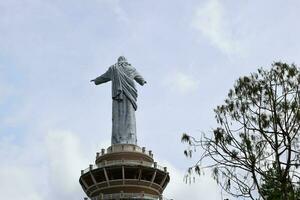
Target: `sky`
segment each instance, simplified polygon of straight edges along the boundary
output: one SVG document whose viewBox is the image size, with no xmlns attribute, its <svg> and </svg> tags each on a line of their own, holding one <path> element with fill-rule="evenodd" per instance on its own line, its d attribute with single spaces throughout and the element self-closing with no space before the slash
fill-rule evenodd
<svg viewBox="0 0 300 200">
<path fill-rule="evenodd" d="M 81 169 L 87 168 L 89 164 L 94 162 L 96 152 L 110 145 L 111 129 L 111 88 L 110 83 L 95 87 L 89 81 L 105 72 L 122 54 L 148 82 L 144 87 L 138 86 L 138 109 L 136 113 L 138 145 L 153 151 L 154 157 L 160 165 L 167 166 L 172 180 L 164 193 L 165 197 L 176 200 L 197 199 L 221 200 L 221 191 L 214 182 L 209 170 L 202 177 L 197 177 L 194 184 L 186 184 L 183 178 L 188 167 L 192 165 L 196 159 L 186 159 L 183 153 L 185 146 L 180 140 L 183 131 L 197 137 L 202 131 L 209 132 L 216 126 L 213 109 L 223 103 L 227 93 L 239 76 L 248 75 L 260 67 L 269 68 L 274 61 L 300 64 L 300 25 L 300 0 L 239 0 L 166 0 L 162 1 L 130 0 L 21 0 L 0 0 L 0 192 L 0 199 L 46 200 L 61 199 L 83 199 L 84 194 L 78 182 Z"/>
</svg>

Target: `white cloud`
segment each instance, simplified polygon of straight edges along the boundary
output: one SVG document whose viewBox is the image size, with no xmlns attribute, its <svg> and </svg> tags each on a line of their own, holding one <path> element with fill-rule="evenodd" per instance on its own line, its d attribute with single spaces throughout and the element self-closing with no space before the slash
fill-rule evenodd
<svg viewBox="0 0 300 200">
<path fill-rule="evenodd" d="M 189 93 L 197 90 L 199 86 L 199 81 L 192 76 L 182 72 L 177 71 L 177 72 L 172 73 L 167 77 L 166 78 L 164 82 L 167 87 L 176 92 L 183 94 Z"/>
<path fill-rule="evenodd" d="M 49 172 L 49 180 L 52 187 L 56 194 L 62 194 L 60 195 L 76 193 L 79 186 L 78 179 L 80 175 L 80 170 L 85 168 L 89 164 L 88 160 L 84 159 L 83 152 L 80 145 L 80 141 L 78 137 L 74 133 L 67 131 L 55 130 L 57 131 L 50 131 L 46 136 L 45 141 L 47 152 Z"/>
<path fill-rule="evenodd" d="M 13 199 L 36 200 L 43 200 L 42 196 L 41 191 L 44 187 L 42 178 L 43 174 L 40 171 L 41 165 L 38 169 L 33 167 L 35 160 L 36 156 L 34 151 L 32 151 L 34 147 L 30 146 L 27 148 L 20 144 L 16 144 L 17 138 L 2 131 L 1 135 L 0 146 L 0 158 L 3 160 L 0 163 L 0 199 Z"/>
<path fill-rule="evenodd" d="M 31 171 L 20 166 L 10 166 L 8 167 L 0 167 L 0 176 L 1 182 L 0 193 L 1 199 L 14 199 L 35 200 L 42 200 L 39 189 L 35 187 L 35 184 L 33 184 L 35 177 L 35 175 Z"/>
<path fill-rule="evenodd" d="M 195 177 L 195 182 L 192 177 L 192 179 L 191 184 L 185 182 L 184 180 L 184 176 L 186 172 L 178 169 L 170 163 L 166 161 L 158 161 L 158 164 L 165 166 L 167 166 L 168 171 L 170 175 L 170 182 L 166 189 L 164 193 L 164 196 L 169 199 L 180 200 L 204 199 L 216 200 L 220 200 L 220 196 L 218 187 L 213 179 L 211 178 L 209 173 L 206 174 L 208 175 L 203 175 L 200 177 Z"/>
<path fill-rule="evenodd" d="M 223 6 L 219 0 L 208 0 L 204 5 L 200 5 L 196 11 L 196 13 L 192 23 L 192 26 L 197 30 L 204 36 L 209 39 L 212 45 L 216 47 L 226 54 L 233 54 L 238 52 L 241 50 L 239 42 L 234 34 L 233 29 L 233 25 L 231 24 L 232 20 L 229 20 L 227 15 Z"/>
<path fill-rule="evenodd" d="M 81 147 L 81 139 L 74 133 L 69 131 L 59 130 L 48 131 L 48 134 L 44 134 L 43 139 L 32 137 L 25 139 L 27 142 L 21 145 L 16 140 L 16 138 L 10 135 L 2 136 L 0 146 L 0 157 L 4 159 L 5 157 L 5 162 L 0 162 L 0 199 L 13 199 L 36 200 L 69 199 L 81 198 L 85 196 L 78 181 L 80 174 L 80 170 L 86 168 L 92 160 L 88 161 L 89 156 L 86 156 L 87 151 Z"/>
</svg>

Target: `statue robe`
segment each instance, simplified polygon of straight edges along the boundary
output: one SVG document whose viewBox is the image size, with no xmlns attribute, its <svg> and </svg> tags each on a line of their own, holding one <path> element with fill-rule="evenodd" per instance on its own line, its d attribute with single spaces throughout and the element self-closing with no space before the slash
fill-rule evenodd
<svg viewBox="0 0 300 200">
<path fill-rule="evenodd" d="M 137 108 L 137 91 L 135 85 L 134 80 L 138 82 L 141 86 L 146 82 L 141 75 L 137 71 L 134 67 L 127 63 L 117 63 L 111 66 L 104 74 L 95 79 L 95 83 L 96 85 L 104 83 L 112 80 L 112 97 L 113 101 L 112 106 L 112 136 L 111 140 L 112 144 L 137 144 L 136 127 L 135 111 Z"/>
</svg>

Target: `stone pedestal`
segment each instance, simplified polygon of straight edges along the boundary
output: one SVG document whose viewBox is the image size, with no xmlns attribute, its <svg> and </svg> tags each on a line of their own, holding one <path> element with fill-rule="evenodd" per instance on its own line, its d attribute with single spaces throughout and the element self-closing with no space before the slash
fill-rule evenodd
<svg viewBox="0 0 300 200">
<path fill-rule="evenodd" d="M 96 155 L 95 165 L 91 165 L 86 169 L 81 171 L 81 175 L 79 181 L 87 196 L 93 200 L 103 200 L 110 199 L 119 200 L 117 199 L 129 200 L 133 199 L 135 200 L 140 199 L 155 200 L 162 199 L 162 194 L 170 179 L 168 172 L 166 167 L 161 167 L 154 161 L 152 151 L 146 151 L 146 149 L 135 145 L 127 144 L 111 145 L 106 151 L 103 149 L 98 153 Z"/>
</svg>

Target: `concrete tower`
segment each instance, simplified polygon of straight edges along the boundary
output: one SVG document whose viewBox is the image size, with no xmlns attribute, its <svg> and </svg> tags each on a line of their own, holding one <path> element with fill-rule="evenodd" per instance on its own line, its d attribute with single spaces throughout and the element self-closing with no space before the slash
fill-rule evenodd
<svg viewBox="0 0 300 200">
<path fill-rule="evenodd" d="M 92 200 L 106 200 L 110 199 L 117 200 L 121 199 L 126 200 L 154 200 L 163 199 L 162 194 L 170 180 L 169 174 L 166 167 L 161 167 L 154 160 L 152 151 L 147 151 L 145 147 L 139 147 L 136 142 L 135 116 L 137 91 L 133 83 L 135 81 L 142 85 L 146 83 L 142 76 L 129 64 L 125 58 L 121 56 L 116 64 L 111 66 L 107 72 L 92 81 L 97 85 L 108 81 L 112 81 L 113 117 L 112 141 L 112 145 L 105 150 L 105 148 L 96 154 L 95 164 L 90 166 L 86 169 L 81 171 L 81 175 L 79 181 L 86 195 Z"/>
</svg>

